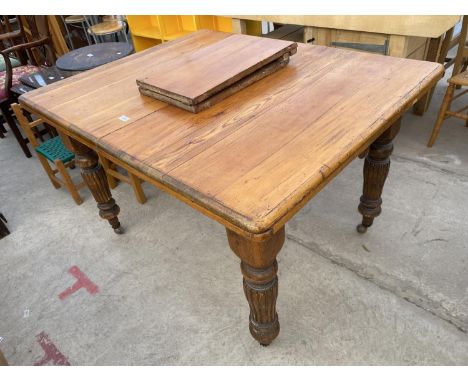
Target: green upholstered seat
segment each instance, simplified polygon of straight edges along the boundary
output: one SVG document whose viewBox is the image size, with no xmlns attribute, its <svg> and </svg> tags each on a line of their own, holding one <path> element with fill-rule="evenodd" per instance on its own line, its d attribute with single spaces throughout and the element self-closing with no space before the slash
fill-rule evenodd
<svg viewBox="0 0 468 382">
<path fill-rule="evenodd" d="M 16 67 L 21 66 L 21 62 L 14 58 L 10 58 L 10 59 L 12 66 L 12 67 Z M 6 68 L 3 56 L 0 55 L 0 71 L 5 71 Z"/>
<path fill-rule="evenodd" d="M 38 153 L 42 155 L 49 160 L 53 162 L 56 160 L 60 160 L 64 163 L 68 162 L 74 158 L 74 154 L 67 149 L 64 145 L 60 137 L 58 136 L 46 141 L 36 148 L 35 149 Z"/>
</svg>

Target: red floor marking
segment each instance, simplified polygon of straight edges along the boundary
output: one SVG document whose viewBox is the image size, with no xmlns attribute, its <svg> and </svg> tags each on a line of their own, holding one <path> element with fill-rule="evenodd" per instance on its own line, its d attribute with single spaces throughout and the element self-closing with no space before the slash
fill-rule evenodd
<svg viewBox="0 0 468 382">
<path fill-rule="evenodd" d="M 77 266 L 73 266 L 67 271 L 78 280 L 73 285 L 61 293 L 57 296 L 62 300 L 82 288 L 84 288 L 91 294 L 96 294 L 99 290 L 98 286 L 91 281 Z"/>
<path fill-rule="evenodd" d="M 62 354 L 52 342 L 49 338 L 48 333 L 42 332 L 36 336 L 38 342 L 44 351 L 45 354 L 43 358 L 35 363 L 34 366 L 42 366 L 47 364 L 52 361 L 53 365 L 59 366 L 70 366 L 68 359 Z"/>
</svg>

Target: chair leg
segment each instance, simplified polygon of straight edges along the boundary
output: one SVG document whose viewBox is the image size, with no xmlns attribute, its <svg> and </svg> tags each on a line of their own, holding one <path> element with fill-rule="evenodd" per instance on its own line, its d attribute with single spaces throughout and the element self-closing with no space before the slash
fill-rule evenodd
<svg viewBox="0 0 468 382">
<path fill-rule="evenodd" d="M 91 24 L 88 19 L 88 15 L 87 17 L 86 15 L 84 23 L 85 25 L 85 31 L 87 38 L 89 42 L 89 45 L 92 45 L 93 43 L 92 41 L 94 40 L 94 44 L 98 43 L 97 42 L 95 36 L 90 33 L 89 30 L 91 26 Z"/>
<path fill-rule="evenodd" d="M 102 155 L 99 155 L 99 158 L 103 167 L 105 171 L 109 186 L 111 189 L 115 189 L 117 187 L 118 183 L 119 180 L 111 175 L 109 172 L 109 169 L 114 169 L 115 171 L 115 166 L 106 158 Z"/>
<path fill-rule="evenodd" d="M 54 162 L 58 170 L 62 176 L 63 178 L 64 184 L 67 189 L 70 193 L 77 205 L 80 205 L 82 202 L 82 200 L 75 185 L 72 180 L 69 174 L 67 169 L 61 160 L 57 160 Z"/>
<path fill-rule="evenodd" d="M 88 33 L 86 23 L 84 20 L 82 23 L 81 21 L 81 27 L 83 30 L 85 34 L 86 39 L 88 44 L 88 46 L 92 44 L 91 43 Z"/>
<path fill-rule="evenodd" d="M 7 221 L 5 217 L 0 212 L 0 239 L 1 239 L 10 234 L 10 232 L 5 224 Z M 3 358 L 3 364 L 2 361 L 2 354 L 0 351 L 0 366 L 6 364 L 6 362 Z"/>
<path fill-rule="evenodd" d="M 5 133 L 6 131 L 3 125 L 5 122 L 3 115 L 0 115 L 0 130 L 3 130 Z"/>
<path fill-rule="evenodd" d="M 65 21 L 63 16 L 62 15 L 62 20 L 66 30 L 67 35 L 70 45 L 71 50 L 74 50 L 75 48 L 73 43 L 73 39 L 67 24 Z"/>
<path fill-rule="evenodd" d="M 32 156 L 27 144 L 28 141 L 23 137 L 16 124 L 9 110 L 9 106 L 6 104 L 2 104 L 0 107 L 2 113 L 9 127 L 13 133 L 23 151 L 27 158 L 31 158 Z"/>
<path fill-rule="evenodd" d="M 127 44 L 128 42 L 128 38 L 126 32 L 126 27 L 124 27 L 121 31 L 121 32 L 123 35 L 124 40 Z"/>
<path fill-rule="evenodd" d="M 452 101 L 453 95 L 455 89 L 455 85 L 449 84 L 445 95 L 435 124 L 430 138 L 427 145 L 428 147 L 432 147 L 436 139 L 442 124 L 445 118 L 446 112 L 450 107 Z"/>
<path fill-rule="evenodd" d="M 51 182 L 54 187 L 54 188 L 58 189 L 62 186 L 61 185 L 57 180 L 54 172 L 50 165 L 48 160 L 41 155 L 37 155 L 39 160 L 41 163 Z"/>
<path fill-rule="evenodd" d="M 138 178 L 134 175 L 130 173 L 129 174 L 130 182 L 135 194 L 137 200 L 140 204 L 144 204 L 147 200 L 146 196 L 142 188 L 140 179 Z"/>
<path fill-rule="evenodd" d="M 0 137 L 3 138 L 4 138 L 4 134 L 7 132 L 4 126 L 5 121 L 3 116 L 1 113 L 0 118 Z"/>
</svg>

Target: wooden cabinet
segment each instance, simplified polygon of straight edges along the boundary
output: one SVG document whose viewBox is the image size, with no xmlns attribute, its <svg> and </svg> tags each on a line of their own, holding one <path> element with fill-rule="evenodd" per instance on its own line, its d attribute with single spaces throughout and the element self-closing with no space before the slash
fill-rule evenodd
<svg viewBox="0 0 468 382">
<path fill-rule="evenodd" d="M 267 21 L 285 24 L 295 24 L 304 26 L 304 42 L 328 46 L 359 50 L 399 57 L 427 60 L 432 52 L 431 39 L 439 39 L 459 21 L 460 16 L 233 16 L 234 32 L 244 33 L 246 20 Z"/>
<path fill-rule="evenodd" d="M 329 16 L 295 15 L 282 16 L 278 15 L 268 16 L 245 15 L 240 16 L 232 16 L 233 31 L 237 33 L 248 33 L 245 23 L 253 21 L 266 21 L 283 24 L 304 25 L 304 42 L 319 45 L 362 51 L 391 56 L 444 63 L 453 29 L 459 20 L 460 16 L 447 15 L 441 16 Z M 421 98 L 414 107 L 414 112 L 421 116 L 428 107 L 432 94 L 432 90 L 426 95 Z"/>
</svg>

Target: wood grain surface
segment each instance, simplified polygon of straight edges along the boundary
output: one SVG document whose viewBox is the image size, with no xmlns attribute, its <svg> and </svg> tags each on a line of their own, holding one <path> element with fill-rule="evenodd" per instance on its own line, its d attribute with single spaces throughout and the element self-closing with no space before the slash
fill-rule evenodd
<svg viewBox="0 0 468 382">
<path fill-rule="evenodd" d="M 193 52 L 223 39 L 226 35 L 208 31 L 201 31 L 64 80 L 20 96 L 20 102 L 70 135 L 86 144 L 109 153 L 140 173 L 144 179 L 163 189 L 235 231 L 247 234 L 278 231 L 311 198 L 397 119 L 443 75 L 443 66 L 436 63 L 389 57 L 325 47 L 299 44 L 297 54 L 285 68 L 257 82 L 196 115 L 140 94 L 134 80 L 152 72 L 152 66 L 164 50 L 165 61 L 180 54 L 182 44 L 185 52 Z"/>
<path fill-rule="evenodd" d="M 160 92 L 145 88 L 140 85 L 139 89 L 142 94 L 176 106 L 193 113 L 197 113 L 206 109 L 246 87 L 273 73 L 287 65 L 291 54 L 285 53 L 284 55 L 274 61 L 267 64 L 256 70 L 252 73 L 240 79 L 236 82 L 212 95 L 208 98 L 196 104 L 188 104 L 182 101 L 170 97 Z"/>
<path fill-rule="evenodd" d="M 198 104 L 263 67 L 287 54 L 295 54 L 298 45 L 292 42 L 246 35 L 232 34 L 218 32 L 226 37 L 195 51 L 184 51 L 184 44 L 180 44 L 181 53 L 175 56 L 169 53 L 170 58 L 166 60 L 164 49 L 160 54 L 157 61 L 152 65 L 152 71 L 149 75 L 137 79 L 137 84 L 142 88 L 176 100 L 182 103 L 193 106 Z"/>
</svg>

